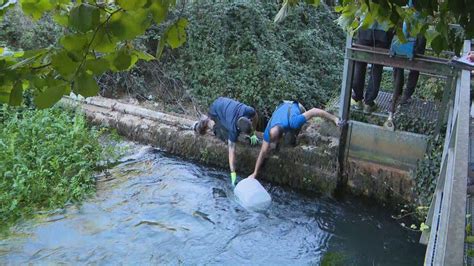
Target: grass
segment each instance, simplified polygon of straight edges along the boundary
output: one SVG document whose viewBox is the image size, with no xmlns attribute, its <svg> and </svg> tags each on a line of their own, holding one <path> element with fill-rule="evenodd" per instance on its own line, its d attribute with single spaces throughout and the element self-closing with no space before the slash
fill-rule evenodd
<svg viewBox="0 0 474 266">
<path fill-rule="evenodd" d="M 0 110 L 0 231 L 5 232 L 12 224 L 37 212 L 62 207 L 66 204 L 79 202 L 95 191 L 94 173 L 100 162 L 110 150 L 99 143 L 98 138 L 103 132 L 94 128 L 89 128 L 83 115 L 78 113 L 74 113 L 56 108 L 43 110 L 14 109 L 4 106 Z"/>
</svg>

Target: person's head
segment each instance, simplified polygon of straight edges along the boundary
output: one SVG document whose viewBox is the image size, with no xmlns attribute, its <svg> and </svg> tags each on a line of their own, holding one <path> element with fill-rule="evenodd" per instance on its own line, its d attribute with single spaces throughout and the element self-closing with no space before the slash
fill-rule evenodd
<svg viewBox="0 0 474 266">
<path fill-rule="evenodd" d="M 201 120 L 195 123 L 193 127 L 194 131 L 199 134 L 202 135 L 204 135 L 206 132 L 208 128 L 208 126 L 210 119 L 207 117 L 203 117 L 205 118 L 201 118 Z"/>
<path fill-rule="evenodd" d="M 251 120 L 245 117 L 242 117 L 238 119 L 237 123 L 237 127 L 239 131 L 243 133 L 248 135 L 252 133 L 252 124 Z"/>
</svg>

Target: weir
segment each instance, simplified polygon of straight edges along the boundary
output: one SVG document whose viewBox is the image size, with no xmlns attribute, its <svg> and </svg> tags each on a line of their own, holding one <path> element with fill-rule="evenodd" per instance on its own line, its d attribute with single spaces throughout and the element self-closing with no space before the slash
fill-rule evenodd
<svg viewBox="0 0 474 266">
<path fill-rule="evenodd" d="M 426 222 L 429 230 L 424 230 L 420 242 L 427 245 L 425 260 L 425 265 L 461 265 L 467 263 L 467 257 L 465 250 L 466 224 L 471 224 L 471 218 L 466 215 L 466 190 L 470 143 L 469 134 L 470 71 L 458 69 L 451 60 L 420 55 L 410 60 L 406 58 L 392 57 L 387 49 L 373 48 L 353 44 L 349 35 L 346 42 L 346 51 L 339 109 L 339 116 L 348 121 L 348 125 L 342 131 L 339 149 L 339 159 L 341 166 L 341 177 L 351 182 L 350 166 L 370 164 L 377 168 L 393 167 L 402 171 L 416 172 L 416 162 L 421 159 L 429 148 L 426 136 L 400 131 L 394 131 L 394 128 L 377 126 L 350 120 L 350 103 L 351 87 L 354 65 L 356 61 L 418 71 L 430 74 L 446 80 L 442 101 L 437 112 L 435 132 L 434 137 L 438 139 L 442 126 L 447 126 L 440 172 Z M 471 41 L 465 41 L 463 52 L 465 56 L 471 49 Z M 426 112 L 412 112 L 411 116 L 416 117 L 425 114 L 424 119 L 430 119 Z M 386 124 L 393 125 L 392 117 L 388 116 Z M 467 201 L 472 205 L 470 196 Z M 468 210 L 469 215 L 473 210 Z"/>
</svg>

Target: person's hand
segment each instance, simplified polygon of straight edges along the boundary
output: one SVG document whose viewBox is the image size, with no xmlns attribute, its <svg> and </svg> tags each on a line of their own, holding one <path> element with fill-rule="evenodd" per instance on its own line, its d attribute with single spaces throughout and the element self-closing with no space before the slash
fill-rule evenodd
<svg viewBox="0 0 474 266">
<path fill-rule="evenodd" d="M 467 57 L 469 61 L 473 62 L 474 60 L 474 51 L 471 51 L 469 52 Z"/>
<path fill-rule="evenodd" d="M 254 134 L 250 137 L 250 144 L 253 146 L 257 145 L 259 141 L 258 137 Z"/>
<path fill-rule="evenodd" d="M 237 177 L 236 172 L 231 172 L 231 174 L 230 174 L 232 186 L 235 186 L 235 184 Z"/>
<path fill-rule="evenodd" d="M 337 117 L 335 123 L 338 128 L 342 128 L 346 123 L 346 121 L 344 120 L 342 120 L 338 118 Z"/>
</svg>

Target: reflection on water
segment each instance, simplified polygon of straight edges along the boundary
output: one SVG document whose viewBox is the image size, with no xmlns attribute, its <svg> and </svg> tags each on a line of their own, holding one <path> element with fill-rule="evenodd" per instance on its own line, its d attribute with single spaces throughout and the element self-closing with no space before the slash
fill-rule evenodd
<svg viewBox="0 0 474 266">
<path fill-rule="evenodd" d="M 340 252 L 345 255 L 344 265 L 421 265 L 425 248 L 417 243 L 418 235 L 401 229 L 382 208 L 365 205 L 353 199 L 347 199 L 342 202 L 331 199 L 304 195 L 281 187 L 264 184 L 274 198 L 271 208 L 263 213 L 249 212 L 239 206 L 234 199 L 227 173 L 168 156 L 157 151 L 149 149 L 110 170 L 112 175 L 99 180 L 97 195 L 79 207 L 73 207 L 18 225 L 15 229 L 15 235 L 0 241 L 0 264 L 42 263 L 145 264 L 189 264 L 262 265 L 319 264 L 325 253 Z"/>
</svg>

